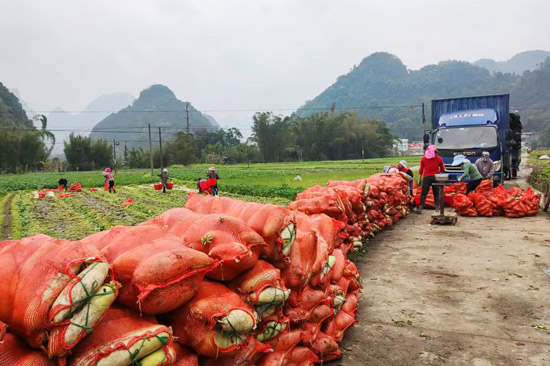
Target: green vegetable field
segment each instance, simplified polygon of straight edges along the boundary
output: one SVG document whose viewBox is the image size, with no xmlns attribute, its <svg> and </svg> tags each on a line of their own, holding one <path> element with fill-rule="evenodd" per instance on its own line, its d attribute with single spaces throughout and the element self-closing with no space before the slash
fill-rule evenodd
<svg viewBox="0 0 550 366">
<path fill-rule="evenodd" d="M 104 182 L 101 172 L 32 173 L 20 175 L 0 175 L 0 239 L 17 239 L 39 233 L 67 239 L 79 239 L 95 232 L 111 228 L 116 225 L 134 225 L 149 219 L 171 208 L 184 206 L 188 192 L 195 191 L 196 179 L 205 176 L 208 165 L 194 165 L 188 167 L 176 166 L 169 168 L 169 176 L 174 179 L 175 189 L 164 194 L 154 190 L 153 184 L 158 183 L 157 170 L 152 178 L 149 170 L 119 170 L 115 176 L 117 194 L 110 194 L 102 189 Z M 218 185 L 221 195 L 252 201 L 287 205 L 297 194 L 306 188 L 318 184 L 324 185 L 329 180 L 352 180 L 369 176 L 383 169 L 384 165 L 396 164 L 402 157 L 381 159 L 317 162 L 238 165 L 229 165 L 216 167 L 220 178 Z M 82 183 L 83 191 L 70 197 L 58 198 L 59 194 L 41 200 L 37 198 L 37 190 L 56 188 L 59 178 L 66 178 L 70 183 Z M 420 157 L 408 157 L 409 166 L 418 165 Z M 119 205 L 131 198 L 135 203 L 124 207 Z M 102 188 L 91 192 L 89 188 Z M 294 179 L 298 174 L 302 181 Z"/>
</svg>

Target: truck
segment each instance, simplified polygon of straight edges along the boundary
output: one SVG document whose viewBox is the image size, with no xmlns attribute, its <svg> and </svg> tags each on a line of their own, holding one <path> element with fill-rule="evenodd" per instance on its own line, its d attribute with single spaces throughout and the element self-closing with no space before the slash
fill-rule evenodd
<svg viewBox="0 0 550 366">
<path fill-rule="evenodd" d="M 509 94 L 478 96 L 431 100 L 431 130 L 425 131 L 424 142 L 434 144 L 437 148 L 444 162 L 446 171 L 451 181 L 457 181 L 459 176 L 463 174 L 461 166 L 455 167 L 450 166 L 455 155 L 463 155 L 473 163 L 480 157 L 483 151 L 488 151 L 493 162 L 495 173 L 493 178 L 496 183 L 501 182 L 509 175 L 510 167 L 510 125 Z"/>
</svg>

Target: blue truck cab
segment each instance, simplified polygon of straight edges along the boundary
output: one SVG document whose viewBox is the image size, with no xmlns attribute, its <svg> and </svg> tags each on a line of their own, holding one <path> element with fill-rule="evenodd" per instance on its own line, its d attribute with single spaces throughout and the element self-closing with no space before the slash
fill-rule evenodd
<svg viewBox="0 0 550 366">
<path fill-rule="evenodd" d="M 494 163 L 494 180 L 501 183 L 507 175 L 510 165 L 510 158 L 507 140 L 509 129 L 509 94 L 503 95 L 494 95 L 432 100 L 431 129 L 425 139 L 436 146 L 444 162 L 446 171 L 450 176 L 450 181 L 457 181 L 458 177 L 464 173 L 460 166 L 456 167 L 451 166 L 454 156 L 461 154 L 465 156 L 473 163 L 480 157 L 483 151 L 489 151 L 491 159 Z"/>
</svg>

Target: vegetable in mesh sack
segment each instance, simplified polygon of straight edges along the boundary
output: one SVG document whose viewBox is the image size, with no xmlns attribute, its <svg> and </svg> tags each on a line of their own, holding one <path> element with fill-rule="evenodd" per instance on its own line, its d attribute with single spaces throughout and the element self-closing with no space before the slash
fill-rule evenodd
<svg viewBox="0 0 550 366">
<path fill-rule="evenodd" d="M 341 356 L 341 352 L 336 341 L 331 337 L 322 332 L 319 332 L 315 340 L 311 343 L 311 348 L 316 354 L 323 362 L 327 362 L 339 359 Z"/>
<path fill-rule="evenodd" d="M 253 267 L 258 260 L 261 250 L 265 245 L 263 238 L 240 219 L 223 214 L 200 214 L 184 208 L 175 208 L 169 210 L 157 217 L 140 225 L 156 224 L 165 228 L 170 232 L 183 239 L 184 244 L 190 248 L 200 251 L 221 262 L 219 266 L 207 273 L 207 277 L 219 281 L 231 281 L 243 272 Z"/>
<path fill-rule="evenodd" d="M 483 194 L 471 192 L 468 197 L 474 204 L 476 210 L 479 216 L 491 217 L 493 216 L 494 208 L 495 207 Z"/>
<path fill-rule="evenodd" d="M 262 249 L 262 255 L 270 260 L 270 262 L 284 261 L 289 254 L 296 235 L 293 213 L 281 206 L 251 202 L 247 202 L 223 197 L 205 196 L 194 193 L 189 193 L 185 208 L 200 213 L 207 214 L 216 213 L 225 214 L 239 218 L 245 222 L 265 240 L 267 246 Z"/>
<path fill-rule="evenodd" d="M 297 232 L 296 239 L 289 254 L 290 262 L 289 266 L 281 271 L 281 276 L 284 281 L 285 285 L 294 291 L 298 291 L 305 287 L 308 284 L 312 274 L 312 269 L 316 259 L 317 239 L 317 235 L 313 230 L 305 231 L 298 229 Z"/>
<path fill-rule="evenodd" d="M 281 278 L 280 270 L 274 267 L 266 261 L 259 260 L 254 267 L 242 274 L 227 286 L 238 293 L 242 294 L 247 304 L 254 307 L 255 311 L 261 318 L 270 316 L 278 309 L 282 307 L 289 297 L 290 291 L 285 286 Z"/>
<path fill-rule="evenodd" d="M 466 195 L 462 194 L 458 194 L 454 197 L 453 204 L 457 213 L 464 216 L 477 216 L 477 212 L 474 207 L 472 202 Z"/>
<path fill-rule="evenodd" d="M 493 183 L 492 179 L 485 179 L 480 183 L 476 189 L 476 192 L 481 194 L 485 196 L 489 196 L 492 192 L 493 188 Z"/>
<path fill-rule="evenodd" d="M 254 314 L 244 302 L 239 295 L 229 289 L 222 284 L 205 280 L 200 285 L 194 298 L 182 307 L 172 312 L 169 316 L 169 323 L 173 328 L 178 343 L 190 346 L 201 356 L 226 358 L 234 356 L 250 337 L 250 332 L 256 328 L 256 319 Z"/>
<path fill-rule="evenodd" d="M 323 303 L 316 306 L 311 315 L 305 322 L 301 324 L 300 328 L 304 331 L 304 336 L 303 343 L 310 343 L 314 341 L 321 330 L 324 321 L 334 315 L 334 309 Z"/>
<path fill-rule="evenodd" d="M 316 306 L 328 299 L 325 291 L 315 289 L 308 285 L 301 291 L 291 292 L 288 302 L 284 308 L 284 314 L 293 322 L 300 322 L 309 319 Z"/>
<path fill-rule="evenodd" d="M 198 366 L 198 355 L 191 350 L 184 346 L 182 346 L 177 343 L 173 343 L 173 348 L 176 353 L 176 360 L 173 366 Z"/>
<path fill-rule="evenodd" d="M 173 347 L 173 336 L 170 328 L 159 324 L 153 316 L 142 315 L 132 310 L 120 307 L 112 307 L 107 312 L 102 322 L 97 326 L 96 330 L 76 347 L 69 361 L 69 366 L 128 366 L 132 365 L 149 366 L 172 366 L 176 361 L 176 352 Z"/>
<path fill-rule="evenodd" d="M 370 188 L 368 182 L 367 184 L 367 179 L 362 178 L 364 179 L 360 179 L 352 181 L 335 181 L 329 180 L 327 184 L 328 187 L 341 186 L 350 186 L 362 191 L 365 196 L 368 196 L 370 192 Z"/>
<path fill-rule="evenodd" d="M 10 325 L 10 332 L 19 335 L 33 348 L 43 349 L 51 357 L 63 357 L 96 326 L 117 296 L 119 286 L 114 281 L 109 265 L 96 247 L 52 238 L 45 235 L 37 235 L 17 241 L 5 241 L 0 243 L 0 275 L 4 279 L 0 284 L 0 320 Z"/>
<path fill-rule="evenodd" d="M 218 266 L 218 262 L 202 252 L 186 247 L 182 239 L 169 232 L 164 228 L 157 225 L 141 225 L 133 227 L 125 226 L 118 226 L 108 231 L 89 236 L 80 242 L 93 243 L 98 247 L 113 266 L 115 277 L 122 285 L 117 301 L 126 306 L 147 314 L 156 314 L 168 312 L 177 308 L 192 298 L 199 284 L 203 279 L 206 273 L 213 270 Z"/>
<path fill-rule="evenodd" d="M 251 338 L 245 342 L 244 347 L 231 357 L 227 358 L 209 358 L 202 362 L 201 365 L 208 366 L 245 366 L 254 365 L 258 359 L 271 351 L 269 346 L 258 341 L 254 338 Z"/>
<path fill-rule="evenodd" d="M 340 219 L 354 220 L 356 217 L 356 213 L 353 206 L 361 213 L 365 211 L 366 208 L 363 204 L 362 199 L 363 195 L 362 192 L 352 187 L 345 186 L 335 187 L 324 187 L 317 185 L 304 190 L 304 192 L 297 194 L 296 200 L 309 199 L 314 199 L 318 197 L 327 197 L 336 201 L 342 206 L 344 211 L 343 215 Z"/>
<path fill-rule="evenodd" d="M 346 209 L 340 197 L 336 193 L 332 196 L 324 195 L 311 198 L 305 198 L 294 201 L 289 205 L 289 209 L 302 212 L 308 215 L 317 214 L 325 214 L 339 220 L 346 220 Z"/>
<path fill-rule="evenodd" d="M 331 318 L 326 321 L 322 330 L 325 334 L 333 338 L 336 342 L 340 343 L 344 336 L 346 330 L 357 322 L 355 319 L 354 315 L 348 313 L 344 311 L 340 311 L 335 315 Z"/>
<path fill-rule="evenodd" d="M 32 349 L 22 340 L 17 336 L 8 332 L 3 338 L 0 334 L 0 366 L 57 366 L 58 364 L 57 360 L 50 359 L 42 352 Z"/>
</svg>

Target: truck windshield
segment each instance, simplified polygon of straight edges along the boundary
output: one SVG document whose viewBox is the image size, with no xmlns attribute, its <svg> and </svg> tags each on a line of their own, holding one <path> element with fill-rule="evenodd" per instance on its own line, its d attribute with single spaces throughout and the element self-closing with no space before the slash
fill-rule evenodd
<svg viewBox="0 0 550 366">
<path fill-rule="evenodd" d="M 435 145 L 440 149 L 456 149 L 479 148 L 490 148 L 498 146 L 497 137 L 497 131 L 495 127 L 489 126 L 471 126 L 467 127 L 461 127 L 440 129 L 436 132 Z"/>
</svg>

